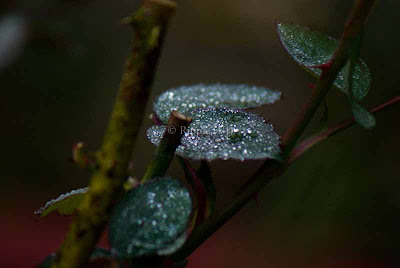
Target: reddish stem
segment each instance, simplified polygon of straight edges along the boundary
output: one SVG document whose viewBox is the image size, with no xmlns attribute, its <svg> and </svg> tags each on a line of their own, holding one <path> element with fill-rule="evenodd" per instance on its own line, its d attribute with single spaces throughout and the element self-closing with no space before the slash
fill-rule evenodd
<svg viewBox="0 0 400 268">
<path fill-rule="evenodd" d="M 185 165 L 190 174 L 193 179 L 193 183 L 194 183 L 193 187 L 194 189 L 193 190 L 197 199 L 197 210 L 196 219 L 194 227 L 201 225 L 204 221 L 206 217 L 207 201 L 207 194 L 204 186 L 199 178 L 197 173 L 192 167 L 187 159 L 183 159 Z"/>
<path fill-rule="evenodd" d="M 323 64 L 312 66 L 309 67 L 312 68 L 316 68 L 322 70 L 322 72 L 326 72 L 331 67 L 332 63 L 331 61 L 328 62 Z"/>
<path fill-rule="evenodd" d="M 161 126 L 162 124 L 162 123 L 157 114 L 155 113 L 151 114 L 149 115 L 151 116 L 149 116 L 153 123 L 157 126 Z"/>
<path fill-rule="evenodd" d="M 307 151 L 315 145 L 324 140 L 346 129 L 355 124 L 355 122 L 353 118 L 341 122 L 337 125 L 318 134 L 309 138 L 302 142 L 297 146 L 295 147 L 288 158 L 288 166 L 296 160 Z M 370 110 L 371 113 L 375 114 L 391 106 L 396 103 L 400 102 L 400 96 L 398 96 L 382 104 L 375 107 Z"/>
</svg>

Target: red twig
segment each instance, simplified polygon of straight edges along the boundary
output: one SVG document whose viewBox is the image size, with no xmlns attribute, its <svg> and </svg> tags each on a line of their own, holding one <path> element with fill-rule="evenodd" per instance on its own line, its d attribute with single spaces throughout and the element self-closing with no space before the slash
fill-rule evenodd
<svg viewBox="0 0 400 268">
<path fill-rule="evenodd" d="M 322 132 L 305 140 L 295 147 L 288 158 L 288 166 L 301 156 L 307 151 L 315 145 L 324 140 L 338 133 L 347 129 L 355 124 L 354 118 L 352 118 L 342 122 L 337 125 Z M 375 114 L 387 108 L 400 101 L 400 96 L 398 96 L 382 104 L 375 107 L 370 110 L 371 113 Z"/>
</svg>

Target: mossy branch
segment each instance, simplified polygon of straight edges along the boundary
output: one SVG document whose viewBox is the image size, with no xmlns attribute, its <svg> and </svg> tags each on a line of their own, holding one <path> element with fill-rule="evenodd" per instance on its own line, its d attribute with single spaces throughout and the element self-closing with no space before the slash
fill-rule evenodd
<svg viewBox="0 0 400 268">
<path fill-rule="evenodd" d="M 354 6 L 336 50 L 329 64 L 325 65 L 320 79 L 314 89 L 311 97 L 299 114 L 293 125 L 284 136 L 283 140 L 284 144 L 284 154 L 287 157 L 309 123 L 320 105 L 322 103 L 338 74 L 348 60 L 350 45 L 363 29 L 369 15 L 376 1 L 377 0 L 355 0 Z M 187 257 L 209 237 L 221 227 L 232 217 L 267 184 L 271 179 L 281 176 L 286 169 L 285 165 L 273 160 L 267 160 L 251 179 L 251 183 L 238 195 L 236 196 L 234 201 L 229 204 L 221 210 L 217 211 L 213 216 L 197 229 L 195 229 L 183 247 L 171 256 L 175 260 L 181 260 Z"/>
<path fill-rule="evenodd" d="M 141 8 L 125 21 L 134 27 L 134 38 L 132 50 L 126 62 L 122 79 L 109 124 L 105 134 L 103 144 L 97 155 L 97 168 L 92 176 L 88 193 L 77 211 L 69 231 L 52 267 L 63 268 L 78 268 L 87 262 L 89 256 L 105 227 L 110 215 L 112 208 L 123 192 L 123 185 L 127 177 L 127 170 L 146 105 L 158 60 L 170 17 L 174 14 L 176 7 L 174 2 L 167 0 L 145 0 L 142 8 Z"/>
<path fill-rule="evenodd" d="M 185 116 L 176 111 L 172 111 L 170 117 L 168 121 L 167 127 L 161 140 L 157 148 L 156 152 L 152 161 L 147 169 L 145 174 L 141 181 L 144 182 L 156 177 L 164 176 L 174 156 L 176 149 L 180 144 L 182 135 L 184 134 L 184 131 L 193 120 L 189 117 Z"/>
</svg>

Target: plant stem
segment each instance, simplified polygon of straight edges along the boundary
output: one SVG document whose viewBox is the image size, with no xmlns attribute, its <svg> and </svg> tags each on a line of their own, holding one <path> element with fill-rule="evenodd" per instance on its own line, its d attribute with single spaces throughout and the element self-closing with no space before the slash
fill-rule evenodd
<svg viewBox="0 0 400 268">
<path fill-rule="evenodd" d="M 192 193 L 195 197 L 194 214 L 195 215 L 194 228 L 198 226 L 199 224 L 203 223 L 206 215 L 206 209 L 207 195 L 206 190 L 198 173 L 191 165 L 188 160 L 181 157 L 177 157 L 184 171 L 186 179 L 190 186 Z"/>
<path fill-rule="evenodd" d="M 376 0 L 355 0 L 355 4 L 345 27 L 337 48 L 329 64 L 324 68 L 320 79 L 314 89 L 311 98 L 306 104 L 293 125 L 284 136 L 283 140 L 284 146 L 284 155 L 287 157 L 299 138 L 300 138 L 303 132 L 327 94 L 338 74 L 348 60 L 350 45 L 352 41 L 362 30 Z M 181 260 L 187 257 L 209 237 L 221 227 L 243 207 L 256 194 L 275 177 L 279 177 L 284 173 L 286 166 L 273 160 L 267 160 L 251 179 L 252 181 L 241 193 L 236 196 L 234 201 L 227 205 L 222 211 L 218 211 L 199 228 L 195 229 L 183 247 L 171 256 L 175 260 Z"/>
<path fill-rule="evenodd" d="M 284 170 L 280 168 L 283 166 L 276 161 L 275 164 L 270 166 L 267 170 L 269 176 L 266 178 L 259 179 L 247 187 L 245 191 L 236 196 L 232 202 L 223 209 L 218 210 L 208 219 L 201 225 L 192 232 L 188 240 L 182 248 L 170 256 L 172 259 L 176 261 L 184 260 L 186 258 L 206 240 L 220 228 L 240 210 L 257 193 L 265 186 L 269 183 L 271 179 L 282 175 Z"/>
<path fill-rule="evenodd" d="M 212 177 L 211 168 L 208 161 L 204 160 L 202 160 L 198 172 L 199 177 L 203 185 L 206 192 L 206 205 L 207 203 L 205 214 L 207 217 L 213 215 L 215 211 L 216 201 L 217 196 L 216 189 L 214 183 L 214 181 Z"/>
<path fill-rule="evenodd" d="M 92 176 L 89 186 L 89 190 L 77 211 L 69 231 L 52 267 L 65 268 L 78 268 L 87 262 L 88 258 L 105 227 L 109 219 L 112 208 L 123 192 L 123 185 L 127 177 L 127 171 L 137 134 L 142 120 L 145 107 L 149 94 L 161 48 L 166 32 L 168 21 L 174 13 L 176 7 L 175 3 L 168 0 L 144 0 L 144 6 L 124 21 L 134 26 L 134 39 L 132 51 L 127 59 L 119 90 L 101 149 L 97 154 L 98 162 L 98 167 Z"/>
<path fill-rule="evenodd" d="M 152 178 L 157 177 L 164 176 L 170 164 L 173 159 L 176 149 L 180 144 L 183 133 L 182 129 L 186 129 L 190 123 L 191 123 L 192 119 L 183 115 L 176 111 L 172 111 L 172 112 L 168 121 L 167 127 L 161 140 L 158 146 L 154 157 L 151 163 L 147 169 L 142 181 L 143 182 L 147 181 Z"/>
<path fill-rule="evenodd" d="M 323 101 L 341 69 L 344 67 L 349 57 L 349 53 L 354 39 L 356 39 L 362 31 L 372 8 L 377 0 L 356 0 L 355 4 L 349 19 L 346 24 L 337 48 L 327 67 L 323 68 L 322 74 L 317 84 L 313 90 L 312 95 L 301 111 L 292 127 L 286 132 L 283 138 L 284 150 L 284 155 L 288 156 L 290 152 L 302 134 L 314 115 L 320 105 Z"/>
<path fill-rule="evenodd" d="M 300 157 L 314 146 L 326 139 L 339 133 L 356 124 L 354 118 L 351 118 L 344 121 L 333 127 L 319 133 L 318 134 L 307 139 L 302 142 L 294 148 L 288 158 L 288 166 Z M 370 112 L 374 114 L 378 113 L 390 107 L 395 104 L 400 102 L 400 96 L 398 96 L 386 102 L 371 109 Z"/>
</svg>

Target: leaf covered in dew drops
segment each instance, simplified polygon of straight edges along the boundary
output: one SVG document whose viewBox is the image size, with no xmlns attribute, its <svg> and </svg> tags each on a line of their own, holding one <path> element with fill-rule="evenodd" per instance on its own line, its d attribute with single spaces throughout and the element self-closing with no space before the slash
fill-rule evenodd
<svg viewBox="0 0 400 268">
<path fill-rule="evenodd" d="M 169 90 L 160 95 L 155 101 L 153 105 L 154 111 L 162 122 L 166 123 L 168 120 L 171 112 L 175 110 L 187 116 L 192 111 L 201 108 L 210 108 L 225 107 L 241 109 L 258 107 L 267 104 L 271 104 L 279 100 L 281 96 L 280 92 L 267 89 L 263 87 L 244 85 L 231 85 L 217 84 L 209 85 L 197 84 L 199 85 L 183 86 Z"/>
<path fill-rule="evenodd" d="M 312 67 L 328 63 L 335 51 L 338 41 L 328 36 L 316 31 L 312 31 L 308 28 L 292 24 L 283 24 L 279 23 L 277 26 L 277 31 L 282 44 L 284 47 L 297 63 L 304 67 L 314 75 L 319 77 L 322 73 L 321 69 Z M 371 82 L 371 76 L 368 67 L 361 59 L 356 65 L 353 75 L 353 98 L 357 101 L 361 101 L 367 94 L 369 90 Z M 347 95 L 348 93 L 345 84 L 345 68 L 343 68 L 334 83 L 334 85 Z"/>
<path fill-rule="evenodd" d="M 347 91 L 353 93 L 348 95 L 348 98 L 350 103 L 353 116 L 356 123 L 363 127 L 367 129 L 371 129 L 376 126 L 376 121 L 373 115 L 367 110 L 354 100 L 354 88 L 352 88 L 353 83 L 351 82 L 355 79 L 353 74 L 355 70 L 356 64 L 360 53 L 362 41 L 362 34 L 359 34 L 358 38 L 353 39 L 350 46 L 349 64 L 344 68 L 345 72 L 345 84 L 347 88 Z"/>
<path fill-rule="evenodd" d="M 359 125 L 367 129 L 371 129 L 375 127 L 376 123 L 376 121 L 374 117 L 369 111 L 364 108 L 359 104 L 355 102 L 351 102 L 351 106 L 354 119 Z"/>
<path fill-rule="evenodd" d="M 140 185 L 128 192 L 117 205 L 113 212 L 109 225 L 109 240 L 112 247 L 113 253 L 122 258 L 132 258 L 140 256 L 159 255 L 165 255 L 173 253 L 181 247 L 186 240 L 187 230 L 191 216 L 192 206 L 192 201 L 188 190 L 182 186 L 179 181 L 168 177 L 164 177 L 155 179 Z"/>
<path fill-rule="evenodd" d="M 61 215 L 72 215 L 83 199 L 85 194 L 88 190 L 88 186 L 80 189 L 74 190 L 68 193 L 60 195 L 58 198 L 48 201 L 45 206 L 36 211 L 35 214 L 41 216 L 39 217 L 44 217 L 48 215 L 53 212 L 56 212 Z"/>
<path fill-rule="evenodd" d="M 208 108 L 196 110 L 188 115 L 194 119 L 186 130 L 181 140 L 181 145 L 176 149 L 176 154 L 183 157 L 196 160 L 235 159 L 239 160 L 254 159 L 267 159 L 265 158 L 279 159 L 280 151 L 280 144 L 281 140 L 279 135 L 275 133 L 272 125 L 268 123 L 260 116 L 246 111 L 223 108 Z M 147 136 L 152 143 L 157 146 L 161 139 L 165 130 L 165 126 L 153 126 L 147 130 Z"/>
</svg>

